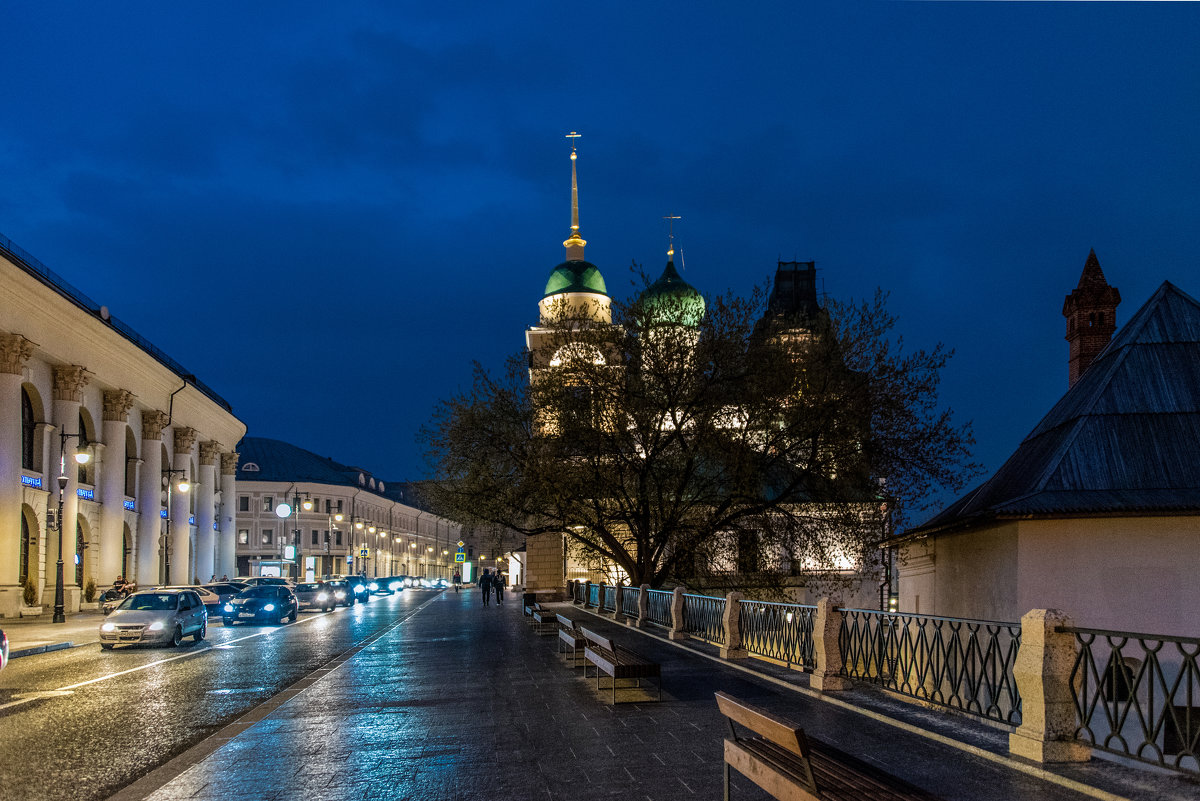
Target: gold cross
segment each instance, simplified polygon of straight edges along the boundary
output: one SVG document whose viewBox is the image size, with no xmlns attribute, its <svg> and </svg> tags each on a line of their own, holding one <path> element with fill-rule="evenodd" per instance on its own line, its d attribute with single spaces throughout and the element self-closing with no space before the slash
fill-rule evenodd
<svg viewBox="0 0 1200 801">
<path fill-rule="evenodd" d="M 582 135 L 574 131 L 570 132 L 564 137 L 574 140 L 582 137 Z M 572 148 L 572 152 L 574 152 L 576 148 L 576 142 L 573 140 L 571 144 Z"/>
</svg>

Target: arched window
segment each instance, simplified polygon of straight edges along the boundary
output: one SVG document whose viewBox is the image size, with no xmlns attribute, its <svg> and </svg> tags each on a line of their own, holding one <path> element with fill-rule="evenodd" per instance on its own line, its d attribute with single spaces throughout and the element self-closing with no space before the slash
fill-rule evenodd
<svg viewBox="0 0 1200 801">
<path fill-rule="evenodd" d="M 82 586 L 83 582 L 85 545 L 82 527 L 77 522 L 76 529 L 76 554 L 75 577 L 75 585 Z"/>
<path fill-rule="evenodd" d="M 22 512 L 21 520 L 20 560 L 19 567 L 19 584 L 23 587 L 29 577 L 31 535 L 26 515 Z"/>
<path fill-rule="evenodd" d="M 85 419 L 82 412 L 80 412 L 77 424 L 78 428 L 78 438 L 76 448 L 81 449 L 86 448 L 89 444 L 87 429 L 85 423 Z M 78 467 L 78 479 L 79 483 L 84 484 L 90 483 L 88 479 L 88 464 L 80 464 Z"/>
<path fill-rule="evenodd" d="M 31 471 L 35 469 L 34 452 L 36 425 L 32 401 L 27 391 L 23 388 L 21 393 L 22 435 L 22 468 Z"/>
<path fill-rule="evenodd" d="M 136 494 L 136 481 L 138 458 L 136 440 L 131 429 L 126 427 L 126 447 L 124 477 L 124 494 L 132 499 Z"/>
</svg>

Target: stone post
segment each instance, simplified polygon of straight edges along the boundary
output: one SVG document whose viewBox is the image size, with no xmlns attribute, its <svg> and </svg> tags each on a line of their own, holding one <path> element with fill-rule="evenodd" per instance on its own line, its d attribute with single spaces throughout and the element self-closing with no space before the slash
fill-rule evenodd
<svg viewBox="0 0 1200 801">
<path fill-rule="evenodd" d="M 720 656 L 725 659 L 744 659 L 748 657 L 748 652 L 743 648 L 740 627 L 740 602 L 744 596 L 741 592 L 731 591 L 727 593 L 723 621 L 726 634 L 725 642 L 720 649 Z"/>
<path fill-rule="evenodd" d="M 0 605 L 0 613 L 15 616 L 20 605 L 21 589 L 18 582 L 23 490 L 20 478 L 22 465 L 21 389 L 24 365 L 33 353 L 33 344 L 23 336 L 13 333 L 0 333 L 0 475 L 3 479 L 0 483 L 0 552 L 6 555 L 0 561 L 0 587 L 13 587 L 16 591 Z M 48 489 L 53 482 L 50 470 L 44 469 L 43 489 Z M 36 579 L 34 566 L 30 564 L 30 576 Z"/>
<path fill-rule="evenodd" d="M 136 507 L 140 514 L 138 527 L 136 555 L 136 583 L 146 589 L 160 583 L 162 522 L 161 518 L 163 478 L 162 436 L 168 418 L 165 412 L 147 410 L 142 413 L 142 462 Z"/>
<path fill-rule="evenodd" d="M 170 503 L 171 529 L 168 535 L 170 551 L 170 574 L 167 581 L 173 585 L 190 585 L 193 577 L 192 569 L 191 530 L 189 497 L 192 491 L 181 492 L 176 485 L 169 491 Z M 170 476 L 173 486 L 183 480 L 193 480 L 189 473 L 191 452 L 196 440 L 196 430 L 186 427 L 176 427 L 173 432 L 174 444 L 173 463 L 174 475 Z"/>
<path fill-rule="evenodd" d="M 638 608 L 638 617 L 634 624 L 637 628 L 643 628 L 647 626 L 649 614 L 649 598 L 650 584 L 644 583 L 639 587 Z"/>
<path fill-rule="evenodd" d="M 682 587 L 675 587 L 673 591 L 671 606 L 671 617 L 672 625 L 668 636 L 672 640 L 687 640 L 688 636 L 685 631 L 684 612 L 684 591 Z"/>
<path fill-rule="evenodd" d="M 1076 716 L 1070 677 L 1075 657 L 1075 640 L 1073 634 L 1055 631 L 1059 627 L 1069 627 L 1072 623 L 1070 616 L 1057 609 L 1034 609 L 1021 618 L 1021 644 L 1014 667 L 1014 675 L 1021 700 L 1021 725 L 1009 737 L 1009 752 L 1039 762 L 1081 762 L 1090 760 L 1090 748 L 1074 739 Z"/>
<path fill-rule="evenodd" d="M 196 534 L 195 575 L 203 582 L 208 582 L 216 572 L 216 535 L 215 528 L 216 516 L 215 511 L 217 458 L 220 454 L 219 443 L 212 441 L 202 441 L 199 446 L 198 486 L 194 490 L 196 494 L 195 514 L 196 524 Z"/>
<path fill-rule="evenodd" d="M 590 579 L 584 582 L 583 603 L 583 607 L 586 609 L 590 607 L 590 599 L 591 595 L 590 591 L 592 583 Z"/>
<path fill-rule="evenodd" d="M 623 582 L 619 582 L 612 587 L 615 594 L 614 603 L 614 621 L 620 623 L 625 623 L 627 619 L 624 613 L 624 594 L 623 590 L 624 586 Z"/>
<path fill-rule="evenodd" d="M 99 548 L 97 585 L 102 587 L 122 573 L 122 556 L 125 512 L 124 508 L 126 461 L 126 433 L 128 413 L 133 403 L 133 395 L 126 390 L 116 389 L 103 392 L 103 427 L 104 459 L 98 465 L 97 489 L 100 505 Z"/>
<path fill-rule="evenodd" d="M 842 613 L 827 596 L 818 601 L 813 631 L 816 666 L 810 681 L 810 687 L 815 690 L 830 691 L 847 689 L 850 685 L 850 680 L 840 675 L 843 665 L 843 659 L 840 648 L 840 633 L 842 622 Z"/>
<path fill-rule="evenodd" d="M 236 512 L 237 508 L 236 473 L 239 455 L 235 452 L 221 454 L 220 470 L 221 474 L 220 480 L 221 496 L 219 530 L 217 541 L 217 565 L 215 571 L 219 576 L 224 575 L 232 578 L 237 575 L 236 564 Z"/>
</svg>

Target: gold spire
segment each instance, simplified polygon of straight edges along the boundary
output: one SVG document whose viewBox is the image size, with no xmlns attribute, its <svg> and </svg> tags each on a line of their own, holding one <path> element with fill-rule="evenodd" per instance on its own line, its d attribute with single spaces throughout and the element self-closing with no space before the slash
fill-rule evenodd
<svg viewBox="0 0 1200 801">
<path fill-rule="evenodd" d="M 673 224 L 675 220 L 681 219 L 681 216 L 675 215 L 667 215 L 662 218 L 669 221 L 669 242 L 667 254 L 668 261 L 673 261 L 674 252 L 674 247 L 673 242 L 674 238 L 673 231 Z"/>
<path fill-rule="evenodd" d="M 576 161 L 577 157 L 575 140 L 582 136 L 573 130 L 564 137 L 572 140 L 570 157 L 572 170 L 571 191 L 571 204 L 572 212 L 571 235 L 562 243 L 566 249 L 566 260 L 583 260 L 586 242 L 579 233 L 578 188 L 577 182 Z"/>
</svg>

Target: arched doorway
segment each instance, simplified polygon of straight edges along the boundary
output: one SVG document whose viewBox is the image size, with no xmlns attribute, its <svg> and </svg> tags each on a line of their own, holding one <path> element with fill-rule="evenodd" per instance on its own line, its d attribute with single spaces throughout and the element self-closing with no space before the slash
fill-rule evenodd
<svg viewBox="0 0 1200 801">
<path fill-rule="evenodd" d="M 123 524 L 122 546 L 122 552 L 120 566 L 120 575 L 128 577 L 131 566 L 130 563 L 130 555 L 132 547 L 132 533 L 127 522 Z M 100 577 L 105 580 L 108 577 Z"/>
</svg>

